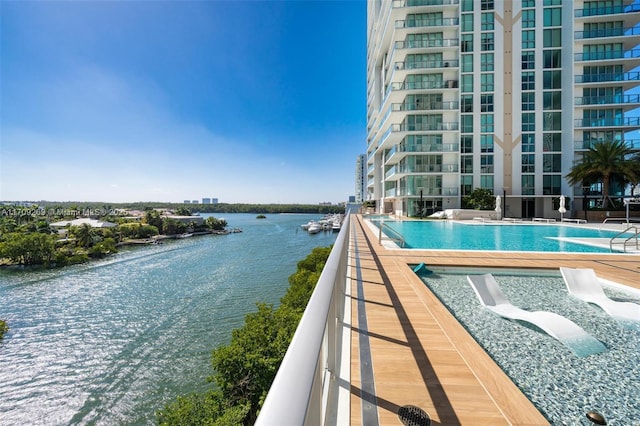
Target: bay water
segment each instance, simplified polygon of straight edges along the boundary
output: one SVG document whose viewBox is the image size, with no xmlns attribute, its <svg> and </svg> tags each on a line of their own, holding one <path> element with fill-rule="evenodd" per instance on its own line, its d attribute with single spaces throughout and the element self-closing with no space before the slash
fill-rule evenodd
<svg viewBox="0 0 640 426">
<path fill-rule="evenodd" d="M 64 268 L 32 270 L 0 269 L 0 317 L 8 322 L 11 329 L 0 344 L 0 425 L 154 425 L 156 411 L 179 396 L 212 387 L 205 379 L 213 373 L 210 357 L 212 349 L 230 341 L 231 330 L 242 326 L 247 313 L 255 311 L 257 301 L 277 305 L 288 286 L 288 277 L 295 272 L 297 262 L 306 257 L 314 247 L 325 247 L 334 243 L 337 233 L 327 232 L 310 235 L 299 226 L 322 215 L 268 214 L 266 219 L 258 219 L 255 214 L 215 214 L 227 220 L 229 228 L 240 228 L 244 232 L 225 235 L 210 235 L 167 241 L 163 245 L 129 247 L 103 260 Z"/>
</svg>

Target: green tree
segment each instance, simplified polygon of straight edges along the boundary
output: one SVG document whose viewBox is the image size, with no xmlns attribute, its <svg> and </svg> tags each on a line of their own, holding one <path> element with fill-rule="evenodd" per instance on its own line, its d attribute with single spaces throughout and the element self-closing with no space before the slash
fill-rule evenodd
<svg viewBox="0 0 640 426">
<path fill-rule="evenodd" d="M 96 230 L 86 223 L 79 226 L 72 226 L 70 229 L 71 234 L 75 237 L 78 245 L 85 248 L 88 248 L 92 246 L 101 239 L 97 234 Z"/>
<path fill-rule="evenodd" d="M 464 197 L 463 201 L 465 205 L 472 209 L 487 210 L 495 208 L 495 197 L 492 191 L 482 188 L 475 188 L 470 194 Z"/>
<path fill-rule="evenodd" d="M 224 230 L 227 226 L 227 221 L 223 219 L 219 219 L 212 216 L 205 219 L 205 223 L 206 227 L 212 230 L 219 230 L 217 231 Z"/>
<path fill-rule="evenodd" d="M 632 150 L 622 141 L 606 141 L 596 143 L 592 146 L 583 155 L 582 161 L 574 166 L 566 176 L 570 185 L 585 184 L 590 185 L 598 182 L 602 182 L 602 194 L 603 208 L 608 208 L 610 201 L 610 190 L 611 180 L 615 178 L 619 179 L 622 183 L 632 182 L 637 179 L 637 163 L 631 158 Z"/>
<path fill-rule="evenodd" d="M 158 230 L 162 229 L 163 220 L 160 214 L 157 210 L 148 210 L 145 214 L 144 219 L 143 221 L 147 224 L 153 226 L 155 226 Z"/>
<path fill-rule="evenodd" d="M 0 245 L 0 257 L 6 258 L 15 263 L 22 265 L 39 265 L 50 266 L 55 256 L 55 243 L 57 238 L 55 236 L 39 233 L 31 233 L 27 234 L 19 233 L 10 233 L 5 236 L 5 240 Z"/>
</svg>

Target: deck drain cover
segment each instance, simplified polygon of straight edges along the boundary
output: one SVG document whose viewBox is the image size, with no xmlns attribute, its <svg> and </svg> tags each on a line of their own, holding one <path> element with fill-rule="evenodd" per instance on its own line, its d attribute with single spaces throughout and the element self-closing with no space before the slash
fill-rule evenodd
<svg viewBox="0 0 640 426">
<path fill-rule="evenodd" d="M 428 414 L 423 410 L 416 406 L 410 405 L 401 407 L 398 411 L 398 416 L 404 426 L 431 426 L 431 420 Z"/>
</svg>

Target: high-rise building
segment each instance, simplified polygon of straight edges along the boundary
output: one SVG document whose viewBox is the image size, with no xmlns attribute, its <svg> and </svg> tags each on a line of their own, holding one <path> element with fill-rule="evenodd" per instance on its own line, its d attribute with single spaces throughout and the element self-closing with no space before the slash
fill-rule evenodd
<svg viewBox="0 0 640 426">
<path fill-rule="evenodd" d="M 356 161 L 355 176 L 355 203 L 363 203 L 366 199 L 367 167 L 366 154 L 362 154 L 357 157 Z"/>
<path fill-rule="evenodd" d="M 557 209 L 557 201 L 562 194 L 568 197 L 568 209 L 582 210 L 583 188 L 569 186 L 566 175 L 596 141 L 621 140 L 638 150 L 640 143 L 629 134 L 640 129 L 640 96 L 632 92 L 640 83 L 640 28 L 640 3 L 630 0 L 574 1 L 548 0 L 372 0 L 368 4 L 367 91 L 367 199 L 376 200 L 379 211 L 406 216 L 425 214 L 441 209 L 463 207 L 463 197 L 478 187 L 504 197 L 506 215 L 521 217 L 545 216 Z M 593 185 L 583 190 L 593 194 L 603 188 Z"/>
</svg>

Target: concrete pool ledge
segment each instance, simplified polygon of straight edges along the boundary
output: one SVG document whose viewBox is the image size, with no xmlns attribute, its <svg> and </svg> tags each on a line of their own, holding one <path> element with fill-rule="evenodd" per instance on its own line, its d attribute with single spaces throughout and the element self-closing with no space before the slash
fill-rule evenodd
<svg viewBox="0 0 640 426">
<path fill-rule="evenodd" d="M 465 251 L 400 249 L 394 244 L 378 243 L 378 229 L 358 215 L 353 223 L 356 228 L 351 244 L 357 244 L 361 257 L 361 296 L 357 298 L 366 305 L 367 330 L 359 330 L 356 301 L 352 301 L 351 425 L 363 424 L 362 408 L 373 399 L 380 424 L 400 424 L 397 415 L 398 409 L 405 405 L 414 405 L 428 412 L 434 424 L 486 424 L 541 425 L 549 423 L 546 419 L 439 301 L 409 266 L 423 262 L 434 267 L 474 267 L 534 269 L 555 269 L 560 267 L 593 268 L 600 278 L 640 290 L 640 255 L 635 254 Z M 365 332 L 369 339 L 375 395 L 363 395 L 359 374 L 359 336 Z"/>
</svg>

